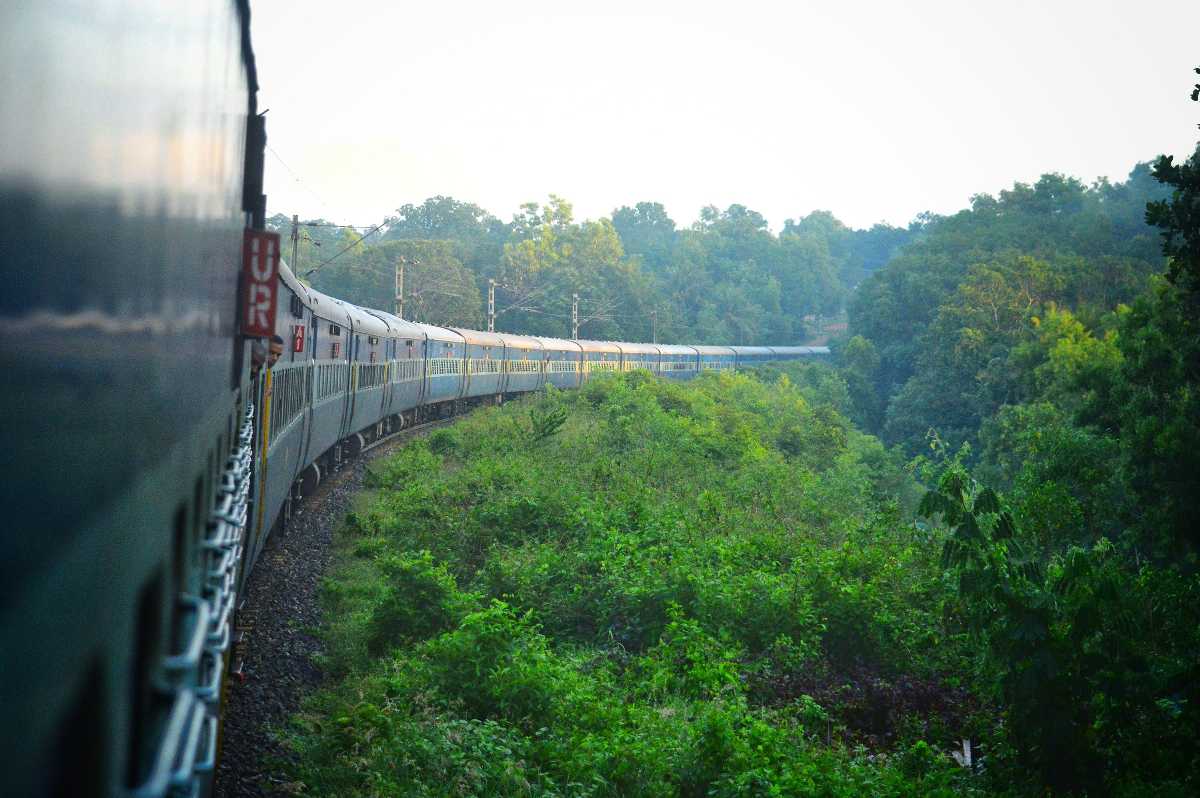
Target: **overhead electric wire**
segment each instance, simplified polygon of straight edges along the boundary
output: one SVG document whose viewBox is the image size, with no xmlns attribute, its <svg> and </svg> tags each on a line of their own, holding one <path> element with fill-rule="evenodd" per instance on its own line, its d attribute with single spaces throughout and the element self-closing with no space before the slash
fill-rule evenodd
<svg viewBox="0 0 1200 798">
<path fill-rule="evenodd" d="M 357 230 L 361 228 L 370 227 L 368 231 L 334 255 L 301 275 L 303 277 L 307 277 L 353 248 L 387 224 L 389 217 L 385 217 L 383 221 L 374 225 L 345 225 L 333 223 L 313 222 L 297 222 L 298 226 L 311 227 L 325 227 Z M 287 171 L 291 175 L 295 182 L 299 184 L 323 205 L 328 212 L 332 213 L 332 207 L 294 171 L 269 144 L 265 147 Z"/>
<path fill-rule="evenodd" d="M 314 273 L 321 268 L 335 260 L 343 254 L 353 248 L 357 246 L 370 235 L 387 224 L 388 218 L 385 219 L 363 234 L 355 241 L 347 245 L 335 254 L 312 269 L 305 272 L 301 277 L 306 277 Z"/>
<path fill-rule="evenodd" d="M 293 178 L 295 182 L 299 184 L 323 205 L 326 210 L 332 212 L 331 206 L 295 172 L 268 143 L 265 147 L 287 171 Z"/>
<path fill-rule="evenodd" d="M 368 224 L 360 225 L 342 224 L 319 222 L 297 222 L 297 225 L 303 227 L 320 227 L 333 228 L 356 229 L 372 227 L 374 225 Z"/>
</svg>

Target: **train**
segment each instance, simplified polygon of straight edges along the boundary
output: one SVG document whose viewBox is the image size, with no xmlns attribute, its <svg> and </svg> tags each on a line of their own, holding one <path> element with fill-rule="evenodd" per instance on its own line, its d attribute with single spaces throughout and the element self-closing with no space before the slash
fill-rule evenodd
<svg viewBox="0 0 1200 798">
<path fill-rule="evenodd" d="M 465 408 L 551 387 L 574 389 L 599 374 L 643 369 L 667 379 L 688 379 L 707 371 L 731 370 L 758 363 L 828 355 L 827 347 L 793 346 L 706 346 L 561 339 L 424 324 L 381 310 L 361 307 L 324 294 L 298 281 L 286 264 L 280 264 L 275 292 L 280 310 L 271 336 L 282 343 L 282 354 L 258 382 L 257 405 L 262 408 L 253 468 L 257 481 L 257 516 L 248 534 L 248 553 L 252 562 L 271 529 L 262 519 L 287 519 L 289 502 L 314 491 L 325 471 L 382 438 L 421 421 L 453 415 Z"/>
<path fill-rule="evenodd" d="M 313 291 L 280 262 L 266 285 L 274 311 L 269 328 L 249 337 L 244 317 L 248 234 L 264 230 L 265 113 L 259 111 L 249 0 L 201 0 L 168 8 L 155 0 L 99 0 L 84 7 L 60 0 L 0 6 L 0 145 L 0 218 L 5 288 L 0 294 L 0 366 L 7 378 L 0 399 L 0 485 L 6 517 L 0 539 L 0 751 L 0 794 L 7 796 L 194 796 L 208 793 L 220 750 L 221 709 L 231 670 L 239 597 L 268 536 L 332 466 L 406 426 L 551 385 L 571 389 L 604 372 L 645 369 L 671 380 L 768 361 L 827 355 L 825 347 L 717 347 L 555 339 L 427 325 Z M 255 367 L 264 332 L 283 341 L 278 362 Z"/>
</svg>

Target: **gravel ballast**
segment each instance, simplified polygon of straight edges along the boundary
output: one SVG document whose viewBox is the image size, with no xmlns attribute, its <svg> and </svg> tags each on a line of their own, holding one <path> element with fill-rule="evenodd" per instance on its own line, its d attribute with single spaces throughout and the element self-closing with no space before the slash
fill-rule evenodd
<svg viewBox="0 0 1200 798">
<path fill-rule="evenodd" d="M 221 753 L 214 792 L 215 798 L 250 798 L 294 794 L 295 790 L 279 776 L 277 764 L 291 755 L 275 738 L 273 730 L 281 728 L 300 707 L 303 697 L 321 684 L 322 673 L 313 660 L 324 648 L 316 630 L 323 624 L 319 585 L 332 560 L 334 533 L 351 508 L 355 495 L 363 488 L 366 464 L 409 440 L 412 434 L 402 434 L 354 460 L 328 479 L 295 512 L 285 534 L 271 536 L 248 582 L 239 625 L 252 627 L 237 653 L 242 657 L 244 679 L 228 679 Z"/>
</svg>

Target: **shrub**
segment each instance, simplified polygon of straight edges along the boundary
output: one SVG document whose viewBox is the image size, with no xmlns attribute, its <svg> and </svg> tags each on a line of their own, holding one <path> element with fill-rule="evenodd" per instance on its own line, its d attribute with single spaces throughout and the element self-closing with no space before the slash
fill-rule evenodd
<svg viewBox="0 0 1200 798">
<path fill-rule="evenodd" d="M 370 622 L 367 641 L 368 652 L 375 657 L 402 643 L 423 640 L 456 625 L 471 604 L 471 597 L 460 594 L 453 577 L 443 565 L 436 564 L 428 550 L 415 555 L 384 555 L 378 561 L 378 565 L 388 584 L 383 600 L 376 606 Z"/>
</svg>

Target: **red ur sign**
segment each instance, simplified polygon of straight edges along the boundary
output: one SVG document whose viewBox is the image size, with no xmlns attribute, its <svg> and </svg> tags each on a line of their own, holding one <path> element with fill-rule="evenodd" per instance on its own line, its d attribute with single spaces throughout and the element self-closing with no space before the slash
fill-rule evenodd
<svg viewBox="0 0 1200 798">
<path fill-rule="evenodd" d="M 244 336 L 265 337 L 275 334 L 275 326 L 277 299 L 277 285 L 280 251 L 280 237 L 278 233 L 248 229 L 244 231 L 243 255 L 242 304 L 241 332 Z"/>
<path fill-rule="evenodd" d="M 304 352 L 305 330 L 305 325 L 294 325 L 292 339 L 294 352 Z"/>
</svg>

